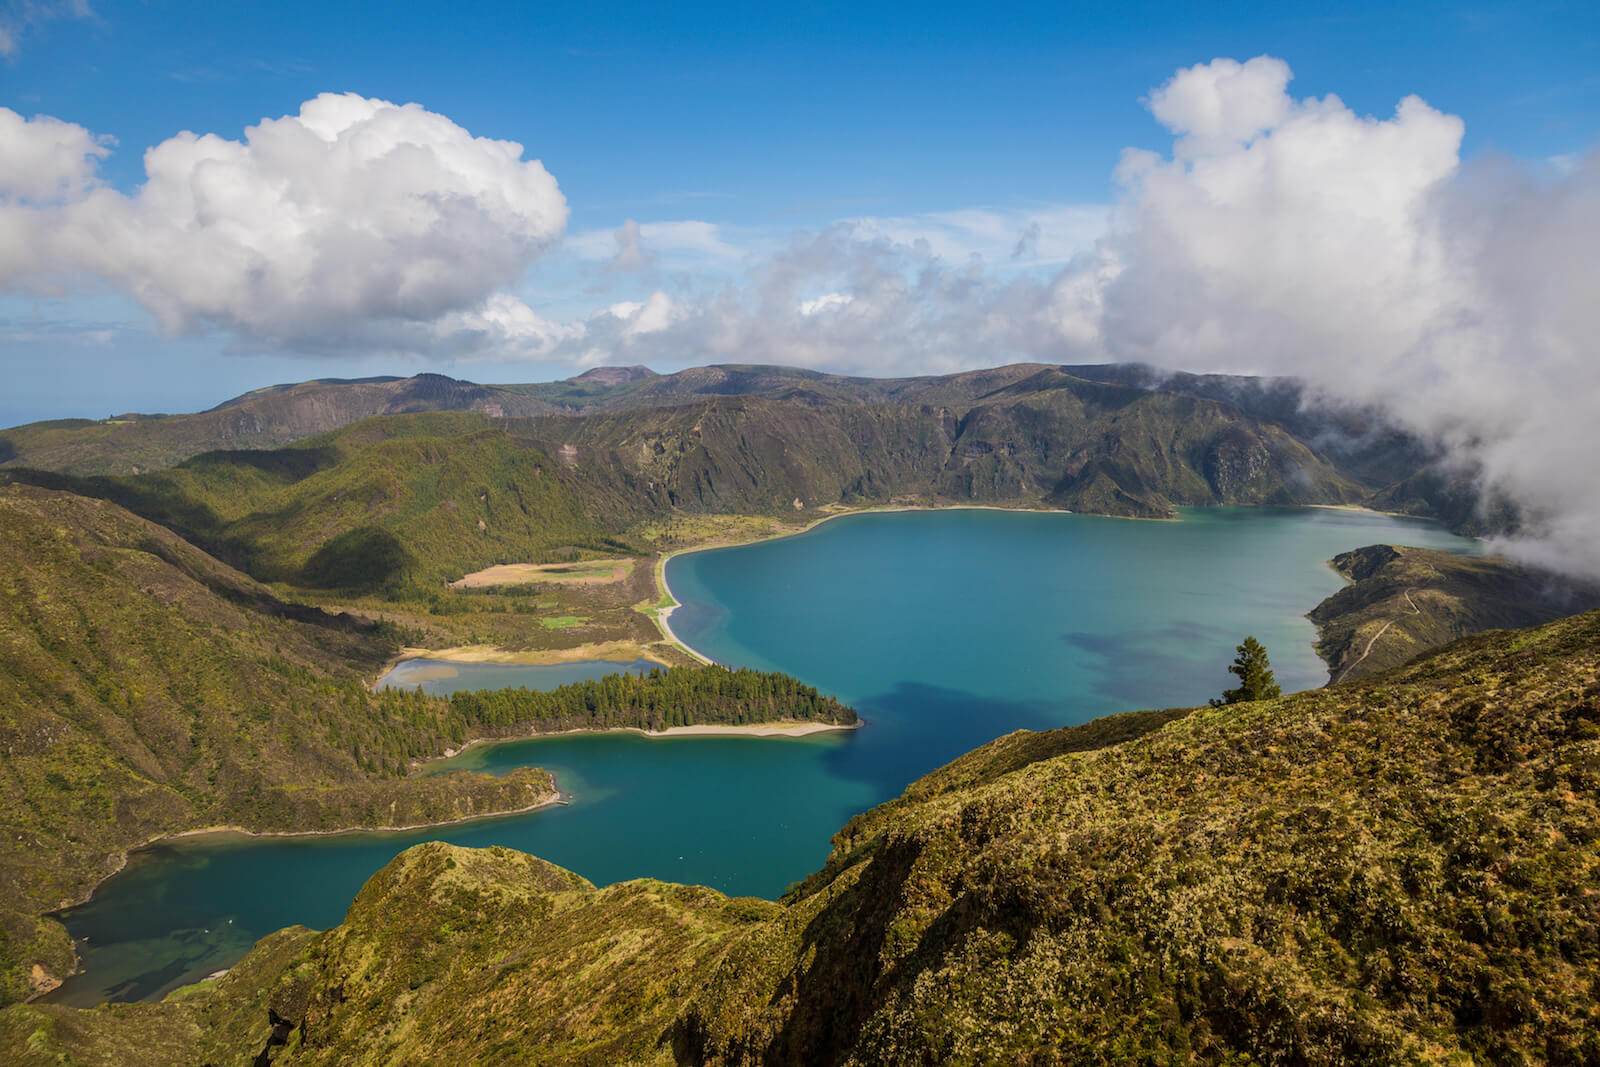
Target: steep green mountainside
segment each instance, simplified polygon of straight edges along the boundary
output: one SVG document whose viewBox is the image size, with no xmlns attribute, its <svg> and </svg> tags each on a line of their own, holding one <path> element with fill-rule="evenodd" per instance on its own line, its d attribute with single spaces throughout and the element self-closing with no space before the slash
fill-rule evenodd
<svg viewBox="0 0 1600 1067">
<path fill-rule="evenodd" d="M 435 373 L 403 379 L 322 380 L 258 389 L 202 413 L 158 416 L 123 415 L 101 420 L 62 420 L 24 425 L 0 431 L 0 466 L 24 466 L 80 475 L 132 474 L 171 466 L 202 452 L 223 449 L 259 449 L 286 445 L 374 415 L 430 411 L 474 411 L 494 416 L 528 415 L 554 411 L 558 408 L 516 391 L 455 380 Z"/>
<path fill-rule="evenodd" d="M 1355 502 L 1367 492 L 1280 427 L 1245 415 L 1215 400 L 1086 382 L 1043 368 L 963 405 L 880 403 L 812 407 L 757 398 L 707 400 L 697 405 L 528 421 L 535 434 L 568 447 L 579 470 L 595 459 L 627 470 L 677 507 L 693 510 L 770 512 L 795 506 L 882 502 L 898 496 L 921 496 L 931 501 L 1040 504 L 1096 513 L 1163 517 L 1182 504 Z"/>
<path fill-rule="evenodd" d="M 1534 1062 L 1594 1063 L 1600 1051 L 1600 612 L 1530 630 L 1481 634 L 1378 677 L 1265 702 L 1118 717 L 1067 730 L 1007 735 L 915 783 L 902 798 L 856 818 L 837 835 L 827 865 L 774 906 L 646 880 L 595 891 L 572 875 L 513 852 L 420 845 L 370 880 L 339 927 L 321 936 L 294 929 L 269 937 L 230 975 L 153 1004 L 93 1009 L 15 1005 L 0 1013 L 0 1045 L 15 1063 L 93 1062 L 336 1063 L 448 1062 L 781 1064 Z"/>
<path fill-rule="evenodd" d="M 758 397 L 809 407 L 899 402 L 964 405 L 1047 368 L 1041 364 L 1018 365 L 944 376 L 897 379 L 851 378 L 795 368 L 734 365 L 693 368 L 663 377 L 643 368 L 596 368 L 566 381 L 520 385 L 479 385 L 429 373 L 407 379 L 319 380 L 259 389 L 195 415 L 122 415 L 101 420 L 69 419 L 36 423 L 0 431 L 0 466 L 22 466 L 75 474 L 125 474 L 171 466 L 205 450 L 277 448 L 375 415 L 429 411 L 474 411 L 496 417 L 556 413 L 581 414 L 679 405 L 719 397 Z"/>
<path fill-rule="evenodd" d="M 554 794 L 543 772 L 499 780 L 477 775 L 406 778 L 412 758 L 436 755 L 462 739 L 442 704 L 418 706 L 393 696 L 370 694 L 363 683 L 395 649 L 394 639 L 369 623 L 288 603 L 164 529 L 109 503 L 32 487 L 0 486 L 0 950 L 0 999 L 12 999 L 28 990 L 27 971 L 38 962 L 37 986 L 68 971 L 73 955 L 58 924 L 33 917 L 78 898 L 113 869 L 116 855 L 157 835 L 225 822 L 260 830 L 305 830 L 361 825 L 405 825 L 528 806 Z"/>
<path fill-rule="evenodd" d="M 1294 379 L 1175 372 L 1135 363 L 1059 367 L 1062 372 L 1091 381 L 1204 398 L 1228 405 L 1249 416 L 1273 421 L 1338 468 L 1342 474 L 1376 490 L 1364 503 L 1378 510 L 1437 519 L 1455 531 L 1472 536 L 1515 532 L 1521 518 L 1505 498 L 1482 499 L 1478 471 L 1455 466 L 1446 452 L 1398 428 L 1389 414 L 1374 407 L 1348 406 L 1318 394 Z"/>
<path fill-rule="evenodd" d="M 1600 605 L 1600 589 L 1548 572 L 1530 569 L 1496 557 L 1465 557 L 1435 550 L 1374 544 L 1338 555 L 1331 564 L 1353 583 L 1322 602 L 1308 615 L 1319 627 L 1318 652 L 1329 665 L 1334 680 L 1354 679 L 1401 664 L 1423 651 L 1483 630 L 1531 626 Z"/>
</svg>

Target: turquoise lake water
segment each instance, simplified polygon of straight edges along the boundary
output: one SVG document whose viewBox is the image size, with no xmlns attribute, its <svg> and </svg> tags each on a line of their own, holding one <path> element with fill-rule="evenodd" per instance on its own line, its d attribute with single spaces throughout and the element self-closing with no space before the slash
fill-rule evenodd
<svg viewBox="0 0 1600 1067">
<path fill-rule="evenodd" d="M 1314 629 L 1304 614 L 1343 583 L 1325 562 L 1338 552 L 1380 541 L 1473 552 L 1477 546 L 1424 522 L 1333 509 L 1210 509 L 1186 511 L 1182 522 L 1150 522 L 1069 515 L 968 510 L 860 515 L 826 523 L 801 536 L 675 557 L 667 566 L 668 585 L 683 605 L 670 619 L 678 637 L 722 663 L 786 671 L 856 706 L 867 723 L 862 730 L 800 738 L 649 738 L 634 734 L 579 735 L 475 747 L 451 764 L 496 773 L 529 764 L 552 769 L 571 805 L 423 832 L 278 839 L 210 837 L 169 842 L 135 854 L 128 869 L 63 918 L 83 946 L 86 971 L 51 998 L 77 1004 L 152 997 L 232 963 L 260 936 L 294 922 L 322 929 L 337 923 L 364 880 L 405 847 L 436 838 L 470 846 L 505 845 L 537 854 L 601 884 L 645 875 L 769 898 L 822 864 L 831 834 L 853 814 L 899 793 L 909 781 L 1003 732 L 1074 724 L 1115 711 L 1202 703 L 1234 681 L 1225 668 L 1246 633 L 1263 641 L 1285 691 L 1322 685 L 1328 674 L 1312 648 Z"/>
</svg>

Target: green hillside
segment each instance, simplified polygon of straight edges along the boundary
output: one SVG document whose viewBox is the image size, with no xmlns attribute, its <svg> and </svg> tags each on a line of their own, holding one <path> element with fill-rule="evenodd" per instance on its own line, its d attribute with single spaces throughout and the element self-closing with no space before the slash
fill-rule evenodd
<svg viewBox="0 0 1600 1067">
<path fill-rule="evenodd" d="M 1165 516 L 1175 504 L 1356 503 L 1436 518 L 1465 533 L 1513 530 L 1519 517 L 1504 503 L 1482 508 L 1471 476 L 1444 470 L 1435 451 L 1388 425 L 1377 411 L 1334 409 L 1309 402 L 1294 380 L 1174 373 L 1135 364 L 1059 367 L 1019 364 L 949 375 L 893 379 L 848 377 L 786 367 L 724 364 L 657 376 L 645 368 L 599 368 L 564 382 L 489 387 L 428 374 L 412 378 L 309 382 L 261 389 L 199 414 L 58 421 L 0 430 L 0 466 L 78 475 L 128 475 L 171 467 L 209 450 L 256 451 L 310 442 L 368 417 L 421 412 L 472 412 L 480 418 L 460 425 L 499 429 L 532 441 L 548 456 L 584 467 L 584 486 L 612 496 L 601 510 L 584 514 L 614 535 L 653 508 L 749 513 L 908 497 L 929 501 L 1037 504 L 1115 515 Z"/>
<path fill-rule="evenodd" d="M 329 590 L 390 591 L 408 583 L 430 586 L 497 562 L 547 558 L 558 547 L 606 551 L 628 548 L 608 533 L 626 527 L 638 513 L 638 503 L 604 487 L 583 486 L 532 439 L 472 414 L 429 414 L 376 418 L 286 449 L 205 453 L 170 469 L 137 476 L 79 478 L 19 470 L 4 477 L 110 500 L 165 526 L 258 579 Z"/>
<path fill-rule="evenodd" d="M 0 826 L 0 999 L 28 992 L 32 963 L 43 965 L 32 985 L 46 984 L 69 970 L 73 956 L 59 925 L 33 917 L 77 899 L 114 868 L 119 853 L 156 835 L 225 822 L 263 830 L 305 830 L 362 825 L 404 825 L 522 807 L 554 795 L 542 771 L 503 781 L 477 775 L 427 779 L 406 778 L 411 759 L 439 754 L 462 737 L 440 708 L 369 693 L 364 684 L 396 647 L 392 636 L 369 623 L 287 603 L 163 529 L 111 504 L 32 487 L 0 486 Z"/>
<path fill-rule="evenodd" d="M 152 1004 L 82 1010 L 17 1005 L 0 1012 L 0 1045 L 14 1062 L 417 1063 L 427 1062 L 788 1064 L 1533 1062 L 1592 1063 L 1600 1053 L 1600 612 L 1529 630 L 1480 635 L 1368 680 L 1265 702 L 1118 717 L 1060 731 L 1007 735 L 915 783 L 902 798 L 856 818 L 837 835 L 827 865 L 775 905 L 644 880 L 597 891 L 575 876 L 510 850 L 417 846 L 372 878 L 334 931 L 276 933 L 227 976 Z"/>
<path fill-rule="evenodd" d="M 214 825 L 296 832 L 362 827 L 408 826 L 523 808 L 555 798 L 554 782 L 542 770 L 519 771 L 500 779 L 474 774 L 415 774 L 417 763 L 473 740 L 565 729 L 794 721 L 853 724 L 856 712 L 785 675 L 716 667 L 676 668 L 641 677 L 616 675 L 547 692 L 462 693 L 449 700 L 406 691 L 369 692 L 367 685 L 398 647 L 388 626 L 289 602 L 169 532 L 108 502 L 30 486 L 0 487 L 0 826 L 0 1003 L 48 986 L 73 969 L 74 954 L 59 924 L 39 916 L 80 899 L 120 864 L 123 852 L 158 836 Z"/>
<path fill-rule="evenodd" d="M 852 381 L 873 385 L 864 398 L 803 402 L 789 392 L 767 397 L 752 383 L 750 394 L 683 396 L 674 406 L 512 420 L 591 484 L 633 494 L 648 507 L 708 512 L 762 514 L 840 504 L 882 503 L 899 496 L 946 502 L 1041 505 L 1108 514 L 1167 515 L 1175 505 L 1354 502 L 1366 491 L 1281 427 L 1209 398 L 1085 381 L 1053 369 L 1022 366 L 939 379 L 914 380 L 917 389 L 890 389 L 903 383 L 838 378 L 823 383 L 836 392 Z M 642 386 L 662 389 L 673 377 L 648 379 Z M 718 388 L 731 388 L 721 367 Z"/>
</svg>

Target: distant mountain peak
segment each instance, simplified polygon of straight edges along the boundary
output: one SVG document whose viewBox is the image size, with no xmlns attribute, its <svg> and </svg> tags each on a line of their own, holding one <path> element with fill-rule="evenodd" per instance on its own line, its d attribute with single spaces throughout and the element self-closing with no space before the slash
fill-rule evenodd
<svg viewBox="0 0 1600 1067">
<path fill-rule="evenodd" d="M 601 366 L 592 368 L 568 380 L 592 385 L 611 386 L 621 385 L 644 379 L 658 377 L 657 373 L 643 365 L 623 366 Z"/>
</svg>

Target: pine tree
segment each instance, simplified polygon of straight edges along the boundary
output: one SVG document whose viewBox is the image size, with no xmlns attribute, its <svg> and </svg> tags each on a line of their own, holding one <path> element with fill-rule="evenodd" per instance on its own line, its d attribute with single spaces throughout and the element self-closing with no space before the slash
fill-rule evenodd
<svg viewBox="0 0 1600 1067">
<path fill-rule="evenodd" d="M 1242 702 L 1277 698 L 1283 694 L 1276 682 L 1264 647 L 1252 636 L 1247 636 L 1243 643 L 1236 646 L 1237 656 L 1228 670 L 1240 679 L 1240 684 L 1237 688 L 1225 690 L 1222 698 L 1210 700 L 1211 706 L 1216 707 Z"/>
</svg>

